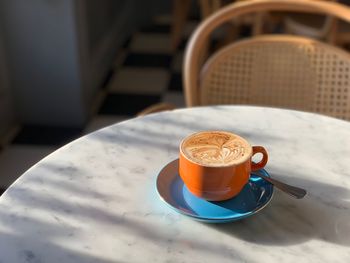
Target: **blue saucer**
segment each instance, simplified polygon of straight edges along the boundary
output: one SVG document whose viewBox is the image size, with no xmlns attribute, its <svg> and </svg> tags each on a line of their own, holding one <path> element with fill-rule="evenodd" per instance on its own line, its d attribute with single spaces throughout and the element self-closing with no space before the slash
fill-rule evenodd
<svg viewBox="0 0 350 263">
<path fill-rule="evenodd" d="M 234 221 L 248 217 L 256 213 L 265 207 L 270 201 L 273 195 L 273 186 L 269 183 L 252 173 L 249 182 L 237 196 L 225 201 L 208 201 L 197 197 L 190 193 L 189 191 L 178 174 L 178 159 L 166 165 L 160 172 L 158 176 L 156 186 L 161 199 L 172 208 L 178 212 L 191 217 L 196 220 L 209 223 L 222 223 Z M 266 176 L 270 176 L 263 168 L 260 172 Z"/>
</svg>

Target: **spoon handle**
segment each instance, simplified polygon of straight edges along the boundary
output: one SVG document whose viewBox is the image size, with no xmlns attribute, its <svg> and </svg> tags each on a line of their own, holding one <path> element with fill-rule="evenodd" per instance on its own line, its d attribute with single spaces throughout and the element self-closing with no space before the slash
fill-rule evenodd
<svg viewBox="0 0 350 263">
<path fill-rule="evenodd" d="M 298 199 L 299 199 L 303 198 L 306 194 L 307 193 L 304 189 L 289 185 L 272 178 L 266 176 L 257 171 L 256 170 L 253 174 L 257 175 L 258 176 L 272 184 L 276 187 L 278 188 L 282 191 Z"/>
</svg>

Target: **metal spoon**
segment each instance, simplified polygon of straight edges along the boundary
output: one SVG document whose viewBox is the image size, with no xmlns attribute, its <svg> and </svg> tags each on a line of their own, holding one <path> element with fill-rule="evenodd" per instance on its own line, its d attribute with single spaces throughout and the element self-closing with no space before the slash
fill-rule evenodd
<svg viewBox="0 0 350 263">
<path fill-rule="evenodd" d="M 275 179 L 273 179 L 264 175 L 258 171 L 255 171 L 252 173 L 272 184 L 282 191 L 290 195 L 295 198 L 299 199 L 303 198 L 306 194 L 307 193 L 304 189 L 289 185 L 279 181 Z"/>
</svg>

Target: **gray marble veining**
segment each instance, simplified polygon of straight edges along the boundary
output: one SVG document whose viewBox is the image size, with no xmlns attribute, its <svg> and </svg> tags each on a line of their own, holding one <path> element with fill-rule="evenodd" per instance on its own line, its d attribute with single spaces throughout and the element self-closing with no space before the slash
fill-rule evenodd
<svg viewBox="0 0 350 263">
<path fill-rule="evenodd" d="M 349 262 L 350 252 L 350 123 L 314 114 L 268 108 L 233 106 L 212 107 L 187 109 L 161 113 L 131 120 L 103 129 L 76 140 L 48 156 L 25 173 L 12 185 L 0 199 L 0 263 L 26 262 L 30 263 L 59 262 L 248 262 Z M 211 129 L 232 131 L 248 139 L 252 144 L 265 146 L 269 153 L 269 162 L 266 168 L 277 179 L 306 188 L 309 194 L 303 200 L 296 200 L 276 190 L 271 204 L 259 213 L 247 219 L 233 223 L 218 225 L 197 222 L 176 213 L 160 201 L 155 190 L 155 181 L 158 173 L 163 166 L 178 156 L 178 145 L 182 138 L 196 131 Z"/>
</svg>

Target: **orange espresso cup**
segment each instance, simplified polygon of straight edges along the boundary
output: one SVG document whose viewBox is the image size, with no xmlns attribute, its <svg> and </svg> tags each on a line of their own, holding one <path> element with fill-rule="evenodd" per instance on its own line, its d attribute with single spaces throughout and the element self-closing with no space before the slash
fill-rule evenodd
<svg viewBox="0 0 350 263">
<path fill-rule="evenodd" d="M 252 146 L 243 138 L 233 133 L 222 131 L 203 131 L 191 135 L 185 138 L 180 144 L 179 163 L 179 174 L 189 191 L 196 196 L 211 201 L 220 201 L 229 199 L 237 195 L 249 181 L 251 171 L 255 171 L 263 168 L 266 164 L 268 160 L 268 155 L 266 150 L 261 146 Z M 257 153 L 262 153 L 262 159 L 257 163 L 252 162 L 252 156 Z"/>
</svg>

